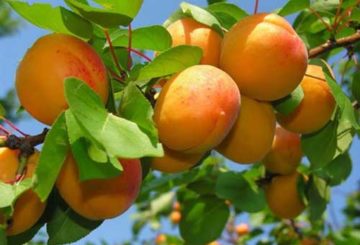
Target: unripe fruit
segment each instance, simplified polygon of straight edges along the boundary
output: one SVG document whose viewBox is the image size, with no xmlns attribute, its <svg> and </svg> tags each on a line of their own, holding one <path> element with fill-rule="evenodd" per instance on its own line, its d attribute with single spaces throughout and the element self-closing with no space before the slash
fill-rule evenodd
<svg viewBox="0 0 360 245">
<path fill-rule="evenodd" d="M 297 172 L 290 175 L 277 176 L 272 179 L 271 183 L 266 186 L 265 189 L 266 199 L 269 207 L 273 214 L 279 218 L 290 219 L 297 217 L 305 208 L 305 206 L 302 200 L 299 192 L 297 187 L 298 185 L 298 179 L 301 175 Z"/>
<path fill-rule="evenodd" d="M 82 216 L 92 220 L 99 220 L 116 217 L 126 211 L 132 204 L 135 200 L 139 192 L 142 179 L 142 175 L 141 164 L 139 160 L 120 160 L 124 171 L 118 176 L 110 179 L 88 180 L 80 182 L 78 170 L 73 156 L 70 154 L 65 161 L 57 181 L 56 186 L 58 189 L 61 196 L 70 207 L 76 212 Z"/>
<path fill-rule="evenodd" d="M 267 153 L 270 150 L 275 131 L 276 121 L 272 106 L 266 102 L 260 102 L 249 98 L 245 96 L 242 96 L 242 102 L 240 112 L 236 122 L 232 129 L 225 139 L 216 149 L 219 152 L 226 157 L 231 160 L 238 163 L 253 163 L 261 160 Z"/>
<path fill-rule="evenodd" d="M 235 83 L 229 75 L 215 67 L 207 65 L 196 65 L 186 69 L 175 75 L 166 83 L 161 92 L 154 109 L 154 120 L 158 129 L 160 141 L 169 148 L 173 150 L 189 153 L 203 153 L 213 148 L 221 142 L 231 129 L 237 117 L 240 104 L 240 93 Z"/>
<path fill-rule="evenodd" d="M 241 223 L 235 227 L 235 230 L 238 236 L 242 236 L 248 234 L 250 229 L 248 224 L 244 223 Z"/>
<path fill-rule="evenodd" d="M 164 156 L 160 157 L 156 157 L 152 158 L 151 163 L 151 168 L 165 173 L 176 173 L 188 170 L 189 169 L 196 164 L 201 160 L 204 154 L 188 154 L 181 152 L 174 151 L 164 146 Z"/>
<path fill-rule="evenodd" d="M 238 85 L 242 94 L 255 99 L 269 101 L 279 99 L 291 93 L 299 84 L 305 72 L 307 65 L 307 51 L 305 46 L 290 24 L 283 18 L 275 14 L 266 14 L 262 13 L 249 16 L 242 19 L 229 30 L 226 34 L 223 41 L 220 59 L 220 67 L 232 77 Z"/>
<path fill-rule="evenodd" d="M 291 132 L 279 126 L 276 127 L 275 136 L 272 145 L 271 149 L 262 161 L 268 171 L 279 174 L 283 175 L 287 175 L 295 172 L 297 168 L 300 163 L 302 156 L 301 143 L 301 139 L 299 134 Z"/>
<path fill-rule="evenodd" d="M 109 87 L 108 84 L 106 68 L 101 59 L 92 47 L 87 43 L 75 37 L 64 34 L 49 34 L 37 40 L 33 46 L 29 49 L 23 59 L 20 63 L 16 75 L 16 89 L 21 105 L 36 119 L 46 124 L 51 125 L 60 113 L 68 107 L 64 95 L 64 78 L 75 77 L 82 80 L 90 86 L 102 99 L 105 103 L 107 100 Z"/>
<path fill-rule="evenodd" d="M 320 66 L 309 65 L 305 75 L 301 83 L 301 86 L 304 92 L 304 97 L 300 104 L 293 112 L 288 115 L 284 115 L 279 113 L 277 115 L 278 122 L 287 130 L 303 134 L 309 134 L 318 131 L 328 123 L 334 111 L 336 104 L 334 97 L 328 84 L 325 80 L 324 74 Z"/>
<path fill-rule="evenodd" d="M 200 63 L 209 65 L 218 66 L 219 62 L 220 52 L 222 37 L 214 30 L 208 26 L 202 24 L 191 18 L 183 18 L 172 23 L 166 28 L 170 34 L 172 38 L 172 47 L 183 45 L 187 45 L 196 46 L 202 49 L 203 55 Z"/>
<path fill-rule="evenodd" d="M 178 211 L 172 211 L 170 214 L 170 219 L 171 223 L 175 224 L 179 224 L 181 220 L 181 216 L 182 217 L 180 212 Z"/>
<path fill-rule="evenodd" d="M 19 234 L 31 228 L 39 219 L 42 215 L 45 209 L 46 204 L 41 202 L 38 196 L 31 189 L 25 192 L 16 200 L 14 208 L 13 216 L 11 217 L 11 221 L 6 230 L 6 234 L 11 236 Z M 19 158 L 18 160 L 19 151 L 3 147 L 4 148 L 0 148 L 0 181 L 7 183 L 13 182 L 16 178 L 16 173 L 19 166 Z M 39 153 L 35 152 L 32 156 L 30 156 L 27 162 L 25 175 L 23 179 L 31 178 L 34 173 L 39 157 Z M 5 221 L 5 219 L 0 211 L 0 222 L 2 225 Z"/>
</svg>

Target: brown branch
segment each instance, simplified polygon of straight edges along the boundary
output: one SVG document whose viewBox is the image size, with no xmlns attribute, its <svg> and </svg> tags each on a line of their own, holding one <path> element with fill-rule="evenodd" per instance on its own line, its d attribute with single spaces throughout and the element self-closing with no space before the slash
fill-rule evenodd
<svg viewBox="0 0 360 245">
<path fill-rule="evenodd" d="M 38 145 L 43 143 L 47 134 L 49 130 L 45 128 L 42 133 L 33 136 L 19 137 L 15 135 L 9 135 L 6 140 L 5 142 L 5 146 L 11 149 L 18 149 L 23 153 L 28 156 L 30 156 L 34 151 L 34 147 Z"/>
<path fill-rule="evenodd" d="M 329 40 L 325 43 L 318 46 L 314 48 L 309 51 L 309 58 L 314 58 L 320 55 L 330 51 L 336 48 L 343 47 L 353 44 L 359 41 L 360 41 L 360 30 L 357 30 L 357 32 L 349 36 L 335 40 Z"/>
</svg>

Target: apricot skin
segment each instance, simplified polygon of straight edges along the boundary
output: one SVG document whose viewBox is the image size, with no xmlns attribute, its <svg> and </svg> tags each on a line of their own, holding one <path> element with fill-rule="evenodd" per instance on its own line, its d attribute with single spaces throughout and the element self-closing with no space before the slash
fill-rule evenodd
<svg viewBox="0 0 360 245">
<path fill-rule="evenodd" d="M 324 74 L 320 66 L 309 65 L 306 74 L 301 82 L 301 86 L 304 92 L 304 98 L 298 107 L 291 113 L 289 115 L 277 114 L 277 120 L 284 128 L 290 131 L 303 134 L 309 134 L 318 131 L 328 123 L 334 111 L 336 104 L 329 85 L 325 80 Z"/>
<path fill-rule="evenodd" d="M 64 34 L 49 34 L 37 40 L 31 48 L 27 52 L 18 67 L 16 75 L 16 90 L 22 106 L 36 119 L 45 124 L 51 125 L 59 114 L 68 107 L 64 95 L 64 79 L 70 77 L 75 77 L 84 81 L 106 102 L 108 95 L 108 85 L 106 68 L 101 59 L 92 47 L 87 43 L 75 37 Z"/>
<path fill-rule="evenodd" d="M 141 164 L 139 160 L 120 160 L 123 167 L 123 172 L 118 176 L 110 179 L 94 180 L 89 180 L 80 182 L 76 163 L 72 155 L 69 155 L 65 161 L 57 181 L 56 186 L 61 196 L 72 209 L 83 217 L 93 220 L 99 220 L 116 217 L 126 211 L 132 204 L 135 200 L 139 192 L 142 179 L 142 175 Z"/>
<path fill-rule="evenodd" d="M 268 171 L 279 174 L 283 175 L 287 175 L 295 172 L 302 158 L 301 141 L 300 135 L 286 130 L 279 126 L 276 127 L 275 136 L 272 145 L 271 149 L 262 161 Z"/>
<path fill-rule="evenodd" d="M 270 104 L 266 102 L 260 102 L 249 98 L 245 96 L 242 96 L 241 101 L 242 99 L 240 112 L 236 122 L 232 129 L 225 139 L 216 149 L 216 150 L 227 158 L 237 163 L 254 163 L 261 160 L 267 153 L 271 147 L 275 131 L 276 121 L 274 112 Z"/>
<path fill-rule="evenodd" d="M 189 169 L 199 162 L 203 156 L 203 154 L 188 154 L 181 152 L 174 151 L 169 149 L 165 146 L 163 146 L 164 148 L 164 156 L 162 157 L 158 157 L 152 158 L 151 163 L 151 168 L 165 173 L 176 173 L 185 171 Z"/>
<path fill-rule="evenodd" d="M 41 202 L 37 195 L 31 190 L 28 190 L 21 195 L 15 202 L 14 210 L 10 225 L 7 227 L 6 234 L 10 236 L 19 234 L 31 228 L 39 219 L 42 215 L 45 209 L 46 204 Z M 2 147 L 4 148 L 0 148 L 0 180 L 6 183 L 13 182 L 16 177 L 16 173 L 19 166 L 18 156 L 19 152 L 15 150 L 11 150 L 8 148 Z M 39 153 L 35 152 L 28 160 L 25 174 L 24 179 L 31 178 L 34 173 L 39 157 Z M 0 223 L 5 222 L 4 218 L 0 213 Z"/>
<path fill-rule="evenodd" d="M 240 105 L 240 93 L 234 81 L 226 73 L 215 67 L 207 65 L 197 65 L 188 68 L 173 76 L 165 85 L 160 94 L 154 109 L 154 120 L 158 129 L 160 141 L 169 148 L 173 150 L 189 153 L 203 153 L 213 148 L 220 143 L 231 129 L 236 119 Z"/>
<path fill-rule="evenodd" d="M 198 22 L 191 18 L 184 18 L 174 22 L 167 27 L 168 32 L 169 32 L 172 38 L 172 47 L 183 45 L 187 45 L 196 46 L 201 48 L 203 52 L 203 56 L 200 62 L 202 64 L 206 64 L 216 66 L 218 66 L 219 62 L 220 52 L 222 37 L 215 31 L 209 27 L 205 25 Z"/>
<path fill-rule="evenodd" d="M 220 60 L 220 67 L 232 77 L 238 85 L 242 94 L 255 99 L 267 101 L 272 101 L 284 97 L 293 91 L 299 84 L 306 70 L 308 56 L 306 48 L 302 41 L 287 21 L 283 18 L 275 14 L 266 14 L 262 13 L 243 18 L 226 33 L 222 45 Z"/>
<path fill-rule="evenodd" d="M 297 172 L 290 175 L 278 176 L 273 178 L 271 183 L 265 188 L 265 193 L 267 202 L 270 209 L 275 216 L 286 219 L 291 219 L 297 217 L 305 208 L 297 188 L 298 179 L 301 175 Z"/>
</svg>

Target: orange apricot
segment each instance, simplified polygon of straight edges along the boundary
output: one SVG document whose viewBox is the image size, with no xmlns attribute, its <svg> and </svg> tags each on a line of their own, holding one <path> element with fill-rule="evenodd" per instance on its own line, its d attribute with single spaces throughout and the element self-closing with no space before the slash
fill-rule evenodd
<svg viewBox="0 0 360 245">
<path fill-rule="evenodd" d="M 273 178 L 271 182 L 265 188 L 265 193 L 267 202 L 270 209 L 274 215 L 280 218 L 289 219 L 295 218 L 305 209 L 305 205 L 301 199 L 300 194 L 297 187 L 298 183 L 298 179 L 301 175 L 297 172 L 290 175 L 278 176 Z"/>
<path fill-rule="evenodd" d="M 49 34 L 37 40 L 31 48 L 27 52 L 18 67 L 16 75 L 16 89 L 21 105 L 36 119 L 46 124 L 51 125 L 60 113 L 68 107 L 64 95 L 64 79 L 70 77 L 75 77 L 82 80 L 90 86 L 102 99 L 105 103 L 107 100 L 109 87 L 108 84 L 106 68 L 101 59 L 94 49 L 87 43 L 75 37 L 64 34 Z"/>
<path fill-rule="evenodd" d="M 195 20 L 191 18 L 184 18 L 176 21 L 170 24 L 167 29 L 170 34 L 172 38 L 172 47 L 183 45 L 188 45 L 200 47 L 203 51 L 203 55 L 200 63 L 209 65 L 218 66 L 219 62 L 220 52 L 222 37 L 214 30 L 210 27 L 200 23 Z"/>
<path fill-rule="evenodd" d="M 171 223 L 176 224 L 180 223 L 182 215 L 181 216 L 181 212 L 177 211 L 172 211 L 170 214 L 170 219 Z"/>
<path fill-rule="evenodd" d="M 165 243 L 167 239 L 165 235 L 163 234 L 158 234 L 155 239 L 155 244 L 159 245 L 161 244 L 165 244 Z"/>
<path fill-rule="evenodd" d="M 142 179 L 142 173 L 140 160 L 132 160 L 120 159 L 124 171 L 118 176 L 110 179 L 88 180 L 80 182 L 78 170 L 73 156 L 70 154 L 65 161 L 56 183 L 56 186 L 61 196 L 72 209 L 83 217 L 93 220 L 98 220 L 116 217 L 126 211 L 132 204 L 135 200 L 139 192 Z"/>
<path fill-rule="evenodd" d="M 271 148 L 272 143 L 275 131 L 276 121 L 272 106 L 268 103 L 254 100 L 245 96 L 242 96 L 241 101 L 241 107 L 239 115 L 232 129 L 225 139 L 216 149 L 216 150 L 227 158 L 238 163 L 254 163 L 261 160 L 268 152 Z"/>
<path fill-rule="evenodd" d="M 10 236 L 19 234 L 31 228 L 39 219 L 42 215 L 45 209 L 46 204 L 41 202 L 38 196 L 30 189 L 21 194 L 15 203 L 14 208 L 13 214 L 8 221 L 7 229 L 6 230 L 6 234 Z M 11 183 L 15 181 L 16 177 L 16 173 L 19 166 L 19 151 L 10 149 L 3 146 L 0 150 L 0 181 L 7 183 Z M 35 172 L 35 168 L 37 164 L 39 156 L 39 152 L 35 152 L 32 156 L 29 157 L 27 162 L 24 179 L 31 178 Z M 0 212 L 0 223 L 4 223 L 6 219 Z"/>
<path fill-rule="evenodd" d="M 246 223 L 242 223 L 238 224 L 235 228 L 235 230 L 238 236 L 242 236 L 248 234 L 250 230 L 249 225 Z"/>
<path fill-rule="evenodd" d="M 304 97 L 300 104 L 293 112 L 288 115 L 277 113 L 277 119 L 281 126 L 290 131 L 303 134 L 309 134 L 318 131 L 328 123 L 331 118 L 335 108 L 336 104 L 334 97 L 328 84 L 325 80 L 324 74 L 320 66 L 309 65 L 305 75 L 301 83 L 301 86 L 304 92 Z"/>
<path fill-rule="evenodd" d="M 151 168 L 165 173 L 176 173 L 188 170 L 200 161 L 204 154 L 187 154 L 182 152 L 174 151 L 170 149 L 169 149 L 165 146 L 163 146 L 164 150 L 164 156 L 160 157 L 156 157 L 152 158 L 151 163 Z"/>
<path fill-rule="evenodd" d="M 242 94 L 258 100 L 270 101 L 282 98 L 289 94 L 297 87 L 305 73 L 308 57 L 305 45 L 290 24 L 283 18 L 275 14 L 270 14 L 262 13 L 249 16 L 242 19 L 229 30 L 225 35 L 222 45 L 220 60 L 220 68 L 232 76 L 239 87 Z"/>
<path fill-rule="evenodd" d="M 155 106 L 154 113 L 154 120 L 158 129 L 160 141 L 169 148 L 173 150 L 189 153 L 203 153 L 211 149 L 220 143 L 228 133 L 232 127 L 236 119 L 240 105 L 240 93 L 235 83 L 230 76 L 221 70 L 213 66 L 207 65 L 196 65 L 186 69 L 175 75 L 166 83 L 161 92 Z"/>
<path fill-rule="evenodd" d="M 284 175 L 290 174 L 295 172 L 297 168 L 300 163 L 302 156 L 301 143 L 301 139 L 299 134 L 291 132 L 279 126 L 276 127 L 275 136 L 272 145 L 271 149 L 262 161 L 268 171 L 279 174 Z"/>
</svg>

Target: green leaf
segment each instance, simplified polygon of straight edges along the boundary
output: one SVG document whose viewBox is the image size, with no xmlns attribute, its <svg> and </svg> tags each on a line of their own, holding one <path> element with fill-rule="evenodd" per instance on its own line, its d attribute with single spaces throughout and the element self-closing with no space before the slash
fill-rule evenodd
<svg viewBox="0 0 360 245">
<path fill-rule="evenodd" d="M 49 4 L 39 3 L 35 3 L 31 5 L 25 2 L 8 0 L 7 1 L 16 12 L 24 18 L 33 24 L 41 28 L 57 32 L 70 34 L 74 34 L 79 37 L 87 39 L 91 38 L 93 29 L 91 23 L 78 15 L 60 6 L 58 7 L 53 7 Z"/>
<path fill-rule="evenodd" d="M 133 83 L 129 83 L 129 84 L 124 90 L 121 98 L 119 110 L 119 114 L 120 116 L 137 124 L 142 131 L 147 134 L 153 143 L 158 142 L 158 136 L 157 129 L 153 120 L 153 116 L 154 112 L 151 104 L 146 98 L 140 89 Z"/>
<path fill-rule="evenodd" d="M 309 7 L 310 5 L 310 0 L 289 0 L 278 12 L 279 15 L 284 16 L 290 15 L 297 12 L 301 11 Z"/>
<path fill-rule="evenodd" d="M 6 232 L 4 227 L 3 229 L 0 225 L 0 244 L 7 245 Z"/>
<path fill-rule="evenodd" d="M 214 15 L 213 15 L 208 11 L 200 7 L 186 2 L 181 2 L 180 7 L 183 13 L 189 16 L 191 16 L 197 21 L 212 28 L 216 31 L 222 36 L 223 34 L 220 23 Z"/>
<path fill-rule="evenodd" d="M 195 199 L 190 199 L 183 203 L 182 209 L 182 219 L 179 226 L 181 237 L 185 240 L 186 244 L 198 245 L 206 244 L 215 240 L 220 237 L 223 230 L 225 226 L 230 214 L 229 209 L 223 200 L 219 199 L 214 196 L 202 196 Z"/>
<path fill-rule="evenodd" d="M 62 203 L 57 206 L 51 220 L 47 223 L 47 232 L 49 236 L 49 239 L 47 244 L 52 245 L 64 244 L 68 243 L 72 243 L 84 237 L 99 226 L 103 221 L 91 221 L 84 218 L 77 214 L 64 204 Z"/>
<path fill-rule="evenodd" d="M 337 146 L 337 125 L 338 125 L 336 121 L 330 121 L 327 125 L 320 130 L 312 134 L 302 135 L 301 141 L 302 149 L 304 153 L 308 158 L 311 164 L 311 168 L 314 170 L 323 167 L 333 159 L 335 155 Z M 324 142 L 326 142 L 326 147 L 324 147 Z"/>
<path fill-rule="evenodd" d="M 5 116 L 6 112 L 3 106 L 0 104 L 0 116 Z"/>
<path fill-rule="evenodd" d="M 308 196 L 309 206 L 310 220 L 314 221 L 318 221 L 321 217 L 323 213 L 326 209 L 327 204 L 330 198 L 330 189 L 329 187 L 324 180 L 318 177 L 314 176 L 312 176 L 309 181 L 308 187 L 307 198 Z"/>
<path fill-rule="evenodd" d="M 52 190 L 62 166 L 62 165 L 68 154 L 69 149 L 66 126 L 64 113 L 62 113 L 57 119 L 48 133 L 45 139 L 44 145 L 43 145 L 39 160 L 33 179 L 35 185 L 34 189 L 42 201 L 45 201 Z"/>
<path fill-rule="evenodd" d="M 264 209 L 266 205 L 265 196 L 263 189 L 258 188 L 256 184 L 249 181 L 249 178 L 244 177 L 243 173 L 227 172 L 219 175 L 216 186 L 216 195 L 224 199 L 230 200 L 234 205 L 234 206 L 243 211 L 250 212 L 257 212 Z"/>
<path fill-rule="evenodd" d="M 333 160 L 320 171 L 319 172 L 321 173 L 316 173 L 321 177 L 323 177 L 330 186 L 333 186 L 338 185 L 345 181 L 351 173 L 352 167 L 352 162 L 350 157 L 348 153 L 344 153 L 346 154 L 340 155 Z"/>
<path fill-rule="evenodd" d="M 302 87 L 300 86 L 298 86 L 291 94 L 283 98 L 272 102 L 272 104 L 276 110 L 282 114 L 287 115 L 288 115 L 294 111 L 301 103 L 304 97 L 304 93 Z"/>
<path fill-rule="evenodd" d="M 207 0 L 208 5 L 219 3 L 225 2 L 228 0 Z"/>
<path fill-rule="evenodd" d="M 114 166 L 104 151 L 100 150 L 92 140 L 90 135 L 89 137 L 86 132 L 83 130 L 77 122 L 71 111 L 67 110 L 65 114 L 69 140 L 72 150 L 73 155 L 79 170 L 79 175 L 80 181 L 83 181 L 91 179 L 106 179 L 117 176 L 121 173 L 121 164 L 117 161 L 113 161 L 115 162 Z"/>
<path fill-rule="evenodd" d="M 6 184 L 2 182 L 0 182 L 0 191 L 1 195 L 0 204 L 0 209 L 4 208 L 11 207 L 15 202 L 23 193 L 31 188 L 31 179 L 25 179 L 18 183 L 14 184 Z"/>
<path fill-rule="evenodd" d="M 227 29 L 229 29 L 236 23 L 241 19 L 249 15 L 248 14 L 248 13 L 234 4 L 229 3 L 219 2 L 220 3 L 216 3 L 209 5 L 207 9 L 213 14 L 215 15 L 220 22 L 222 26 L 223 26 Z"/>
<path fill-rule="evenodd" d="M 138 125 L 123 118 L 118 117 L 112 114 L 107 112 L 99 96 L 83 82 L 74 78 L 65 79 L 65 96 L 69 105 L 70 110 L 82 128 L 86 130 L 87 134 L 92 136 L 93 140 L 106 151 L 108 156 L 122 158 L 138 158 L 146 156 L 163 156 L 163 150 L 160 143 L 153 144 L 148 136 L 140 129 Z"/>
<path fill-rule="evenodd" d="M 352 94 L 354 98 L 358 101 L 359 104 L 360 102 L 360 71 L 356 71 L 358 72 L 355 72 L 352 78 L 352 87 L 351 85 L 352 90 Z M 1 108 L 0 110 L 1 111 Z M 0 113 L 1 115 L 1 112 Z"/>
<path fill-rule="evenodd" d="M 132 31 L 131 39 L 132 39 L 131 44 L 132 48 L 149 50 L 162 51 L 170 48 L 172 43 L 171 35 L 168 32 L 163 26 L 155 25 L 153 26 L 149 26 L 136 29 Z M 127 30 L 121 30 L 111 36 L 117 35 L 113 39 L 113 46 L 124 47 L 128 47 L 129 36 Z M 109 47 L 107 42 L 105 47 Z"/>
<path fill-rule="evenodd" d="M 136 9 L 141 6 L 143 0 L 125 1 L 112 1 L 112 3 L 96 0 L 97 3 L 105 8 L 96 8 L 76 0 L 65 0 L 66 4 L 77 11 L 80 15 L 89 20 L 105 28 L 117 27 L 121 25 L 124 26 L 128 26 L 132 21 L 137 12 Z"/>
<path fill-rule="evenodd" d="M 139 81 L 149 80 L 153 78 L 160 77 L 172 74 L 183 70 L 188 67 L 198 64 L 200 62 L 202 55 L 202 50 L 198 47 L 194 47 L 185 45 L 181 45 L 167 50 L 160 54 L 151 62 L 142 68 L 139 72 L 138 76 L 136 80 Z"/>
</svg>

